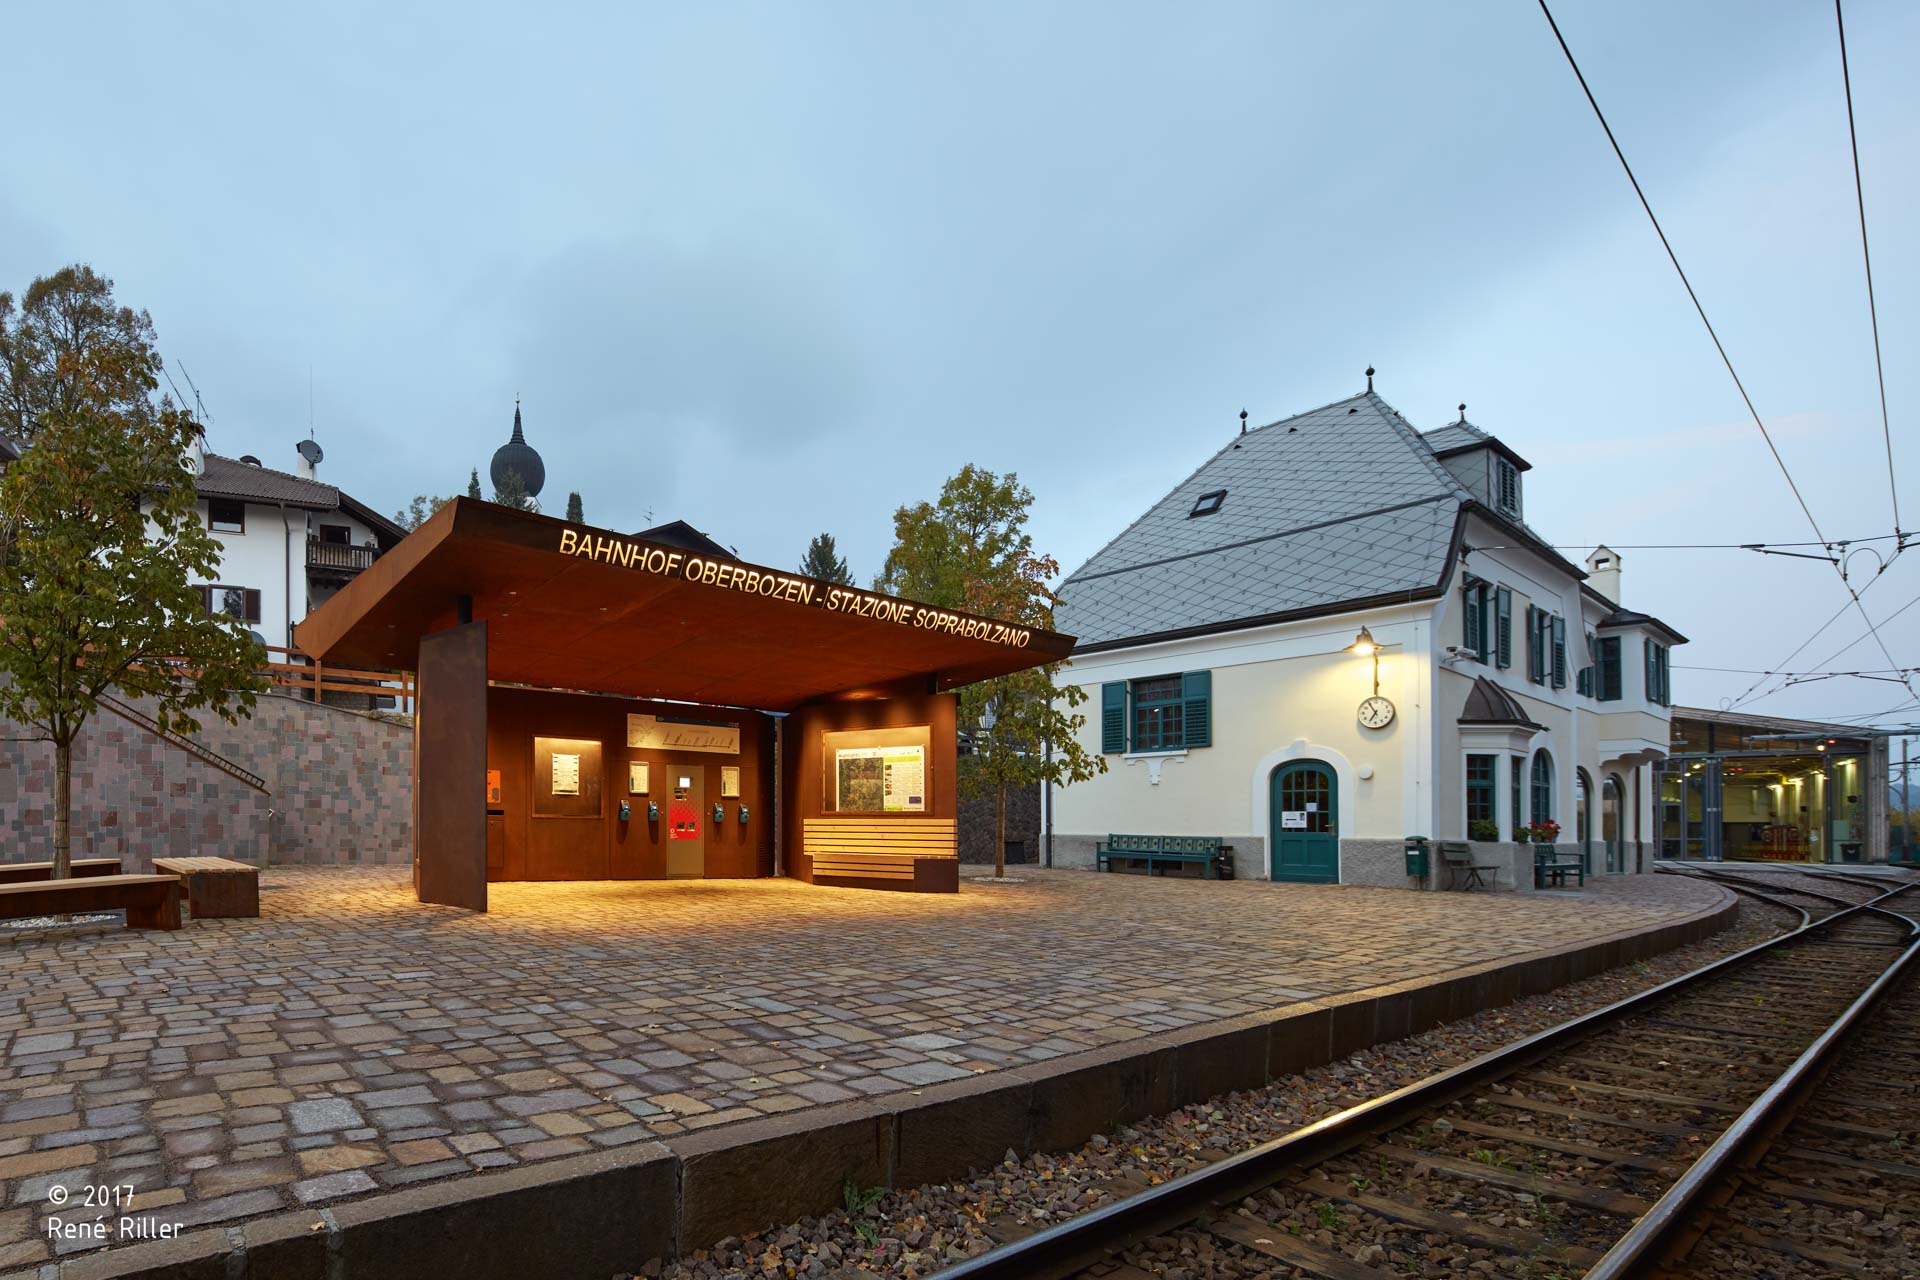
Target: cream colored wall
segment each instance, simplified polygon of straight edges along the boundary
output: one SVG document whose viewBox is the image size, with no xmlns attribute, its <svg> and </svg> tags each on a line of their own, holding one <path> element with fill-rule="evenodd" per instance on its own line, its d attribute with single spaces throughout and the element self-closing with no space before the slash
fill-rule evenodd
<svg viewBox="0 0 1920 1280">
<path fill-rule="evenodd" d="M 1338 829 L 1342 839 L 1396 839 L 1424 828 L 1424 807 L 1431 799 L 1430 605 L 1231 633 L 1221 637 L 1074 658 L 1063 678 L 1083 685 L 1089 697 L 1080 740 L 1089 751 L 1100 751 L 1100 686 L 1106 682 L 1205 669 L 1212 672 L 1213 746 L 1164 755 L 1108 755 L 1109 774 L 1054 792 L 1055 831 L 1072 836 L 1118 832 L 1268 837 L 1268 777 L 1287 759 L 1320 759 L 1333 767 L 1338 781 Z M 1372 664 L 1346 651 L 1363 621 L 1386 647 L 1380 656 L 1381 693 L 1396 703 L 1396 719 L 1383 731 L 1366 730 L 1357 723 L 1357 705 L 1372 693 Z"/>
</svg>

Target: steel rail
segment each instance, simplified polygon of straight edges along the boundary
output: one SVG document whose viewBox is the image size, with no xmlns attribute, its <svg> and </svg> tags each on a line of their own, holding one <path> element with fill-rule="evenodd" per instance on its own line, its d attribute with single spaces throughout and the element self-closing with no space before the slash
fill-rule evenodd
<svg viewBox="0 0 1920 1280">
<path fill-rule="evenodd" d="M 1269 1187 L 1290 1169 L 1321 1163 L 1490 1081 L 1507 1076 L 1608 1026 L 1690 988 L 1715 980 L 1759 957 L 1787 947 L 1872 907 L 1859 903 L 1793 931 L 1762 942 L 1640 992 L 1313 1123 L 1188 1174 L 935 1273 L 945 1280 L 1061 1280 L 1131 1245 L 1180 1226 L 1213 1209 Z M 1876 902 L 1920 885 L 1915 881 L 1884 893 Z"/>
<path fill-rule="evenodd" d="M 1795 929 L 1804 929 L 1813 923 L 1813 917 L 1807 909 L 1773 896 L 1757 888 L 1751 887 L 1744 881 L 1736 882 L 1732 879 L 1721 881 L 1707 875 L 1702 875 L 1691 872 L 1660 868 L 1655 873 L 1722 884 L 1736 892 L 1755 898 L 1778 909 L 1794 913 L 1800 916 L 1800 923 Z"/>
<path fill-rule="evenodd" d="M 1908 921 L 1909 930 L 1902 952 L 1832 1024 L 1721 1135 L 1586 1273 L 1586 1280 L 1622 1280 L 1679 1264 L 1701 1234 L 1695 1220 L 1708 1201 L 1790 1123 L 1797 1111 L 1827 1073 L 1840 1047 L 1858 1030 L 1872 1011 L 1901 981 L 1920 955 L 1920 926 Z"/>
<path fill-rule="evenodd" d="M 1816 899 L 1844 907 L 1865 906 L 1875 914 L 1884 916 L 1904 927 L 1914 924 L 1911 918 L 1873 905 L 1892 892 L 1873 885 L 1862 885 L 1877 896 L 1866 903 L 1857 903 L 1852 900 L 1803 888 L 1784 886 L 1767 886 L 1774 892 Z M 1703 870 L 1697 873 L 1699 878 L 1760 895 L 1755 886 L 1761 883 L 1725 872 Z M 1824 878 L 1838 880 L 1844 879 L 1851 884 L 1859 884 L 1858 879 L 1826 873 Z M 1808 875 L 1820 874 L 1811 871 L 1790 873 Z"/>
</svg>

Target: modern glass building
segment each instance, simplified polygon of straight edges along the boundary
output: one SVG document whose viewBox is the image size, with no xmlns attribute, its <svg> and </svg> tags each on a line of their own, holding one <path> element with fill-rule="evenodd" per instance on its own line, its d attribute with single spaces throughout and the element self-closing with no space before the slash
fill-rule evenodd
<svg viewBox="0 0 1920 1280">
<path fill-rule="evenodd" d="M 1847 726 L 1675 706 L 1672 713 L 1672 746 L 1669 758 L 1656 766 L 1656 835 L 1660 856 L 1668 859 L 1813 863 L 1886 862 L 1889 842 L 1889 766 L 1887 737 Z"/>
</svg>

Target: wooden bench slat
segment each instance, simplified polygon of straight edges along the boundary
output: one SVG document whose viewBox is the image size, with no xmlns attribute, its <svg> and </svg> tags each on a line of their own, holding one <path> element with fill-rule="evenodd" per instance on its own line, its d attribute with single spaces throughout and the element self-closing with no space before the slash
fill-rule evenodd
<svg viewBox="0 0 1920 1280">
<path fill-rule="evenodd" d="M 180 905 L 183 889 L 181 877 L 165 874 L 125 874 L 70 879 L 0 884 L 0 918 L 21 918 L 78 911 L 125 910 L 127 928 L 175 930 L 181 928 Z"/>
</svg>

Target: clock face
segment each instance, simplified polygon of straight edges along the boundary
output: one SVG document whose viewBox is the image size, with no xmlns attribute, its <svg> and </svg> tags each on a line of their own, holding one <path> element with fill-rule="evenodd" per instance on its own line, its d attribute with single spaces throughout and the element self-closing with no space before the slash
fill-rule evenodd
<svg viewBox="0 0 1920 1280">
<path fill-rule="evenodd" d="M 1367 698 L 1358 707 L 1358 720 L 1362 726 L 1372 729 L 1382 729 L 1392 722 L 1396 714 L 1394 704 L 1387 698 L 1378 695 Z"/>
</svg>

